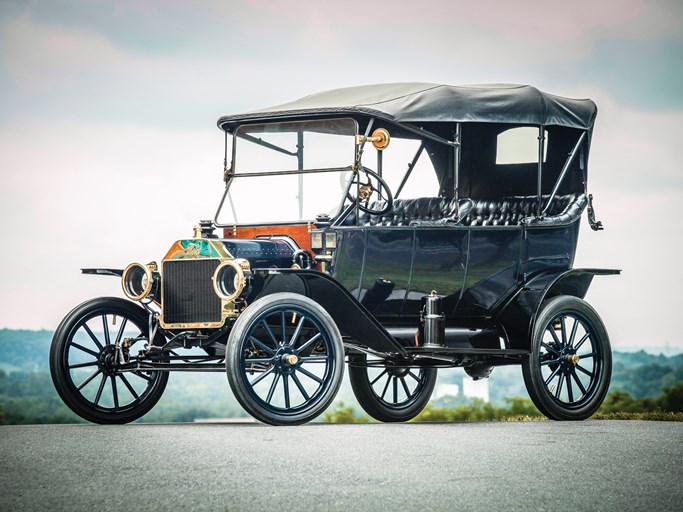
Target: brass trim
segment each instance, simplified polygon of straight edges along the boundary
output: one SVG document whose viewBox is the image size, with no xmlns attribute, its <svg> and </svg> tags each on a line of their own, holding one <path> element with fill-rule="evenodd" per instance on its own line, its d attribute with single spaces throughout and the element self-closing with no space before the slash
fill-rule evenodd
<svg viewBox="0 0 683 512">
<path fill-rule="evenodd" d="M 377 150 L 381 151 L 387 148 L 390 142 L 390 136 L 389 131 L 384 128 L 377 128 L 369 139 Z"/>
<path fill-rule="evenodd" d="M 579 354 L 569 355 L 568 359 L 572 364 L 576 365 L 578 364 L 580 360 L 580 356 L 578 355 Z"/>
<path fill-rule="evenodd" d="M 227 260 L 221 263 L 216 269 L 212 278 L 213 289 L 221 300 L 228 302 L 234 301 L 242 292 L 246 286 L 246 281 L 245 270 L 249 270 L 249 262 L 246 260 L 239 259 L 241 260 Z M 230 267 L 237 273 L 237 282 L 235 290 L 232 294 L 225 295 L 220 289 L 218 284 L 220 272 L 226 267 Z"/>
<path fill-rule="evenodd" d="M 299 359 L 296 354 L 289 354 L 285 356 L 284 355 L 283 359 L 286 363 L 290 365 L 294 365 L 298 363 Z"/>
<path fill-rule="evenodd" d="M 366 141 L 372 143 L 375 148 L 379 151 L 381 151 L 387 148 L 390 142 L 390 134 L 388 130 L 384 128 L 378 128 L 373 132 L 372 136 L 366 137 L 360 134 L 355 136 L 355 141 L 356 145 L 360 145 Z"/>
<path fill-rule="evenodd" d="M 153 264 L 156 265 L 156 263 L 152 262 L 148 265 L 135 262 L 128 265 L 124 270 L 122 274 L 121 283 L 124 294 L 130 299 L 134 301 L 139 301 L 148 296 L 151 292 L 154 282 L 152 269 L 149 267 Z M 137 295 L 130 293 L 126 285 L 128 274 L 133 268 L 142 268 L 147 279 L 146 285 L 142 293 Z"/>
<path fill-rule="evenodd" d="M 165 313 L 165 304 L 161 302 L 161 313 L 159 317 L 160 326 L 165 329 L 191 329 L 214 328 L 223 327 L 228 318 L 236 318 L 239 314 L 235 306 L 234 302 L 221 299 L 221 320 L 214 322 L 198 322 L 172 323 L 166 322 L 164 317 Z M 162 267 L 161 272 L 162 276 L 161 283 L 161 295 L 163 301 L 165 282 L 163 275 L 163 267 L 164 263 L 172 261 L 189 263 L 198 259 L 206 259 L 223 261 L 223 257 L 219 258 L 182 258 L 178 259 L 170 258 L 162 260 Z M 229 254 L 226 250 L 224 253 Z"/>
</svg>

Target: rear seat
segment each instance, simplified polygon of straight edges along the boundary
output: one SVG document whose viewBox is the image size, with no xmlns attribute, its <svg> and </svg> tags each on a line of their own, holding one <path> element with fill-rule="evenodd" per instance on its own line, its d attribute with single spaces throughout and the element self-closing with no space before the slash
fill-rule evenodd
<svg viewBox="0 0 683 512">
<path fill-rule="evenodd" d="M 546 216 L 540 219 L 535 218 L 537 202 L 537 196 L 513 196 L 495 200 L 480 199 L 476 200 L 460 199 L 456 205 L 455 199 L 440 197 L 427 197 L 412 199 L 396 199 L 391 210 L 382 215 L 370 215 L 361 211 L 359 224 L 363 226 L 430 226 L 459 224 L 469 226 L 512 226 L 522 224 L 538 226 L 545 225 L 561 225 L 572 221 L 580 215 L 587 203 L 586 194 L 572 194 L 554 197 Z M 355 217 L 352 213 L 345 221 L 343 225 L 355 225 Z M 370 206 L 374 209 L 379 209 L 386 203 L 378 202 Z M 546 204 L 549 196 L 542 196 L 542 207 Z M 458 209 L 460 214 L 456 216 Z"/>
<path fill-rule="evenodd" d="M 537 196 L 513 196 L 504 198 L 500 200 L 476 200 L 474 206 L 463 222 L 466 225 L 477 226 L 518 225 L 523 222 L 528 225 L 563 224 L 569 222 L 576 216 L 580 215 L 586 205 L 585 194 L 570 194 L 561 196 L 555 196 L 544 218 L 540 219 L 535 218 L 538 203 Z M 550 196 L 542 196 L 541 208 L 544 208 Z M 551 221 L 554 217 L 562 217 Z"/>
</svg>

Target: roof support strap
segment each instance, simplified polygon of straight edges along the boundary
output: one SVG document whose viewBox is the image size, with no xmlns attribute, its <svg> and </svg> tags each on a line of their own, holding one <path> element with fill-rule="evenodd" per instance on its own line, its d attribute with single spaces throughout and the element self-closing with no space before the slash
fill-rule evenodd
<svg viewBox="0 0 683 512">
<path fill-rule="evenodd" d="M 454 193 L 455 205 L 459 204 L 459 173 L 461 150 L 461 124 L 459 121 L 456 125 L 455 137 L 454 154 Z M 459 220 L 459 207 L 456 211 L 456 221 Z"/>
<path fill-rule="evenodd" d="M 545 151 L 545 130 L 543 125 L 539 125 L 539 129 L 538 142 L 539 140 L 538 149 L 538 165 L 537 188 L 537 198 L 536 217 L 541 217 L 542 184 L 543 158 Z"/>
</svg>

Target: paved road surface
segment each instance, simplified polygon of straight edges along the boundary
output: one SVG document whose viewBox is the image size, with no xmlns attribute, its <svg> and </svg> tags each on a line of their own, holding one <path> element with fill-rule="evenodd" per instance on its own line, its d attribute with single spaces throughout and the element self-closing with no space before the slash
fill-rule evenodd
<svg viewBox="0 0 683 512">
<path fill-rule="evenodd" d="M 141 510 L 310 511 L 355 511 L 520 510 L 553 511 L 615 510 L 679 511 L 683 509 L 683 423 L 596 421 L 560 423 L 546 421 L 521 423 L 337 425 L 311 424 L 302 427 L 278 428 L 255 424 L 185 424 L 112 426 L 78 425 L 0 427 L 0 510 L 136 511 Z"/>
</svg>

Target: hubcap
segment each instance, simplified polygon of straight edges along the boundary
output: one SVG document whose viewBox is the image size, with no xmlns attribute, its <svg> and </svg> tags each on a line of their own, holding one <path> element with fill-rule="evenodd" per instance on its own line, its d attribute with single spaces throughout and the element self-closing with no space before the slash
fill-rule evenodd
<svg viewBox="0 0 683 512">
<path fill-rule="evenodd" d="M 274 360 L 277 372 L 283 374 L 293 374 L 299 362 L 299 357 L 297 354 L 297 350 L 289 346 L 282 346 L 276 352 Z"/>
<path fill-rule="evenodd" d="M 100 351 L 97 362 L 100 370 L 106 375 L 114 375 L 115 371 L 114 367 L 116 362 L 116 348 L 112 345 L 105 345 Z"/>
<path fill-rule="evenodd" d="M 288 354 L 283 357 L 283 361 L 287 364 L 290 365 L 294 365 L 298 362 L 299 358 L 294 354 Z"/>
</svg>

